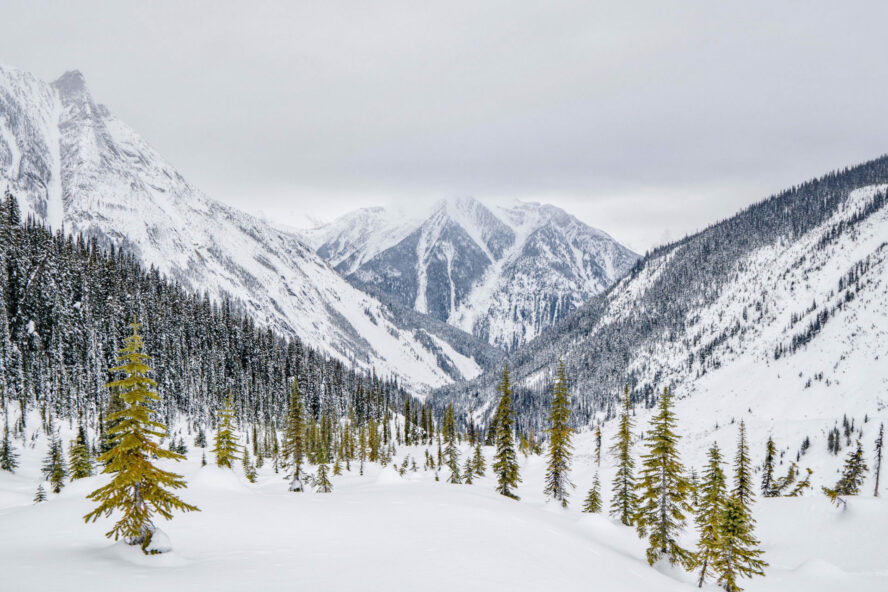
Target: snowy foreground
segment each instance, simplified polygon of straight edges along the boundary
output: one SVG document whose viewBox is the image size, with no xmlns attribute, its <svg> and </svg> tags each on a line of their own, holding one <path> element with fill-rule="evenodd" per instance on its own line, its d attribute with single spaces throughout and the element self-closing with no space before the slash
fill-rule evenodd
<svg viewBox="0 0 888 592">
<path fill-rule="evenodd" d="M 569 511 L 545 502 L 541 492 L 545 465 L 542 457 L 523 458 L 520 503 L 496 495 L 491 474 L 472 485 L 450 485 L 421 470 L 400 477 L 393 468 L 369 464 L 363 477 L 354 470 L 334 479 L 333 494 L 287 493 L 287 483 L 266 464 L 256 484 L 248 484 L 241 471 L 200 466 L 200 449 L 192 449 L 188 461 L 174 466 L 187 477 L 189 486 L 181 496 L 203 510 L 159 523 L 171 540 L 175 551 L 161 556 L 144 556 L 138 549 L 104 539 L 110 520 L 84 525 L 81 518 L 92 506 L 83 496 L 107 479 L 104 475 L 74 482 L 42 504 L 32 504 L 46 443 L 41 437 L 34 448 L 22 450 L 18 440 L 21 466 L 15 475 L 0 471 L 0 590 L 178 591 L 199 590 L 534 590 L 670 591 L 695 589 L 693 576 L 665 566 L 648 567 L 644 559 L 644 544 L 631 529 L 616 524 L 604 514 L 586 515 L 578 511 L 595 471 L 590 433 L 578 436 L 574 476 L 577 487 Z M 766 577 L 744 582 L 747 591 L 888 591 L 888 499 L 872 497 L 869 478 L 866 495 L 852 500 L 847 511 L 841 513 L 817 492 L 801 498 L 758 499 L 753 508 L 769 566 Z M 729 458 L 734 425 L 717 431 Z M 612 471 L 605 457 L 601 471 L 606 501 Z M 397 455 L 412 454 L 422 466 L 423 448 L 401 448 Z M 841 461 L 825 454 L 818 465 Z M 689 529 L 687 545 L 694 545 L 694 535 Z M 822 443 L 816 438 L 812 450 Z"/>
</svg>

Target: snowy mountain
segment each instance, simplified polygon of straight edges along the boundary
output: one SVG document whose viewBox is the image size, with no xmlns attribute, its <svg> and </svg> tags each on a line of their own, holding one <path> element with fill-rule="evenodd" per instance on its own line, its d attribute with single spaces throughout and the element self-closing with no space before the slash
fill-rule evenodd
<svg viewBox="0 0 888 592">
<path fill-rule="evenodd" d="M 556 207 L 529 202 L 502 207 L 488 207 L 473 198 L 454 198 L 437 203 L 429 212 L 407 214 L 396 209 L 370 208 L 353 212 L 325 226 L 304 233 L 307 242 L 354 283 L 389 300 L 427 314 L 473 334 L 501 348 L 511 349 L 528 341 L 621 277 L 637 261 L 637 256 L 604 233 L 590 227 Z"/>
<path fill-rule="evenodd" d="M 779 421 L 805 417 L 839 418 L 845 411 L 872 415 L 888 403 L 888 367 L 882 362 L 888 355 L 888 202 L 888 156 L 801 185 L 755 205 L 689 238 L 657 249 L 638 264 L 628 276 L 509 358 L 522 423 L 539 427 L 544 416 L 552 373 L 559 358 L 564 360 L 571 383 L 578 420 L 582 426 L 613 415 L 615 399 L 628 383 L 636 400 L 650 407 L 664 387 L 669 387 L 706 421 L 727 421 L 748 410 L 762 410 Z M 454 398 L 465 407 L 481 408 L 493 399 L 498 375 L 494 372 L 471 383 L 442 390 L 440 402 Z"/>
<path fill-rule="evenodd" d="M 473 356 L 479 348 L 468 335 L 454 338 L 455 331 L 439 332 L 430 322 L 420 327 L 394 315 L 388 306 L 353 286 L 293 235 L 207 197 L 192 185 L 131 129 L 93 99 L 80 72 L 69 72 L 50 85 L 27 73 L 0 66 L 0 176 L 20 201 L 23 211 L 58 228 L 96 238 L 101 244 L 122 247 L 193 292 L 204 292 L 213 300 L 228 298 L 266 326 L 283 335 L 298 336 L 310 344 L 362 368 L 374 367 L 380 374 L 399 378 L 405 384 L 422 389 L 477 375 L 482 370 Z"/>
</svg>

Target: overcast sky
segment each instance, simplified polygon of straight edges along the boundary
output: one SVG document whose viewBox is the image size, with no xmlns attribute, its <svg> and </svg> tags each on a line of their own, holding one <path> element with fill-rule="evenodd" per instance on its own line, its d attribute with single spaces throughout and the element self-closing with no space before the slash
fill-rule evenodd
<svg viewBox="0 0 888 592">
<path fill-rule="evenodd" d="M 780 189 L 829 170 L 888 153 L 888 2 L 757 2 L 629 1 L 617 2 L 423 1 L 207 2 L 0 1 L 0 61 L 51 81 L 68 69 L 81 69 L 94 96 L 146 138 L 188 178 L 213 197 L 278 220 L 301 225 L 307 216 L 325 220 L 360 206 L 464 195 L 552 202 L 639 250 L 702 227 Z"/>
</svg>

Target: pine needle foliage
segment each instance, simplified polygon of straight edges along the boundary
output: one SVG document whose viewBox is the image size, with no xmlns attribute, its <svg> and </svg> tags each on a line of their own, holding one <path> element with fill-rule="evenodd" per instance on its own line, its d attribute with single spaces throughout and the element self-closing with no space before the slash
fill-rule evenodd
<svg viewBox="0 0 888 592">
<path fill-rule="evenodd" d="M 520 480 L 514 437 L 515 414 L 511 401 L 512 391 L 508 365 L 504 370 L 502 379 L 498 387 L 501 396 L 496 412 L 496 451 L 493 466 L 493 470 L 497 477 L 497 492 L 507 497 L 519 499 L 514 492 Z"/>
<path fill-rule="evenodd" d="M 34 499 L 33 498 L 33 503 L 40 503 L 46 501 L 47 497 L 45 490 L 42 484 L 38 484 Z"/>
<path fill-rule="evenodd" d="M 476 443 L 471 461 L 472 469 L 475 477 L 483 477 L 486 472 L 486 462 L 481 447 L 480 441 Z"/>
<path fill-rule="evenodd" d="M 778 488 L 775 483 L 774 472 L 774 465 L 776 454 L 776 446 L 772 437 L 769 436 L 766 445 L 766 454 L 764 462 L 761 487 L 763 497 L 777 497 L 779 494 Z"/>
<path fill-rule="evenodd" d="M 7 472 L 13 473 L 18 466 L 18 455 L 12 445 L 8 425 L 8 417 L 7 415 L 3 434 L 3 438 L 0 442 L 0 470 L 9 471 Z"/>
<path fill-rule="evenodd" d="M 130 544 L 140 544 L 145 552 L 155 528 L 151 517 L 156 514 L 171 520 L 173 511 L 198 511 L 197 507 L 184 502 L 170 491 L 187 487 L 181 476 L 155 467 L 151 461 L 156 459 L 184 460 L 183 455 L 161 448 L 157 440 L 168 436 L 166 426 L 152 419 L 153 412 L 148 405 L 160 398 L 152 389 L 157 383 L 146 376 L 151 370 L 148 364 L 149 356 L 142 352 L 143 342 L 139 332 L 140 324 L 135 319 L 130 325 L 133 333 L 124 340 L 125 347 L 119 351 L 118 361 L 122 363 L 110 371 L 122 374 L 121 378 L 108 384 L 109 388 L 115 389 L 126 408 L 110 415 L 105 419 L 114 426 L 107 428 L 113 447 L 99 458 L 105 465 L 103 473 L 112 475 L 111 482 L 89 494 L 87 498 L 100 504 L 83 518 L 86 522 L 95 521 L 101 516 L 110 516 L 114 510 L 121 510 L 122 516 L 106 534 L 110 539 L 122 537 Z"/>
<path fill-rule="evenodd" d="M 299 480 L 306 447 L 305 440 L 306 427 L 305 408 L 297 379 L 294 378 L 291 390 L 287 420 L 287 424 L 283 447 L 283 454 L 288 466 L 292 472 L 291 477 Z"/>
<path fill-rule="evenodd" d="M 823 488 L 829 498 L 834 501 L 838 496 L 854 496 L 859 494 L 861 486 L 864 480 L 864 475 L 868 468 L 863 457 L 863 449 L 860 440 L 857 440 L 856 447 L 848 456 L 845 461 L 842 474 L 836 485 L 833 489 Z"/>
<path fill-rule="evenodd" d="M 727 486 L 726 479 L 722 466 L 721 452 L 714 442 L 708 453 L 708 463 L 702 477 L 702 482 L 700 486 L 698 510 L 695 519 L 696 526 L 699 533 L 699 540 L 695 557 L 695 562 L 699 571 L 698 584 L 700 588 L 708 578 L 716 576 L 715 565 L 722 550 L 721 527 Z"/>
<path fill-rule="evenodd" d="M 75 480 L 87 477 L 92 476 L 93 472 L 93 466 L 91 457 L 85 428 L 81 425 L 78 430 L 77 436 L 72 443 L 69 453 L 69 460 L 71 475 L 71 480 Z"/>
<path fill-rule="evenodd" d="M 599 513 L 602 508 L 602 502 L 600 490 L 600 483 L 597 471 L 594 478 L 592 489 L 591 487 L 584 501 L 583 512 L 588 513 Z"/>
<path fill-rule="evenodd" d="M 42 467 L 43 477 L 51 483 L 53 493 L 60 493 L 64 485 L 64 481 L 68 474 L 67 466 L 64 457 L 63 449 L 61 440 L 54 435 L 50 441 L 50 446 Z"/>
<path fill-rule="evenodd" d="M 547 432 L 549 439 L 548 462 L 545 483 L 544 493 L 560 503 L 562 507 L 568 507 L 569 489 L 574 486 L 569 477 L 573 447 L 571 440 L 573 432 L 569 424 L 571 412 L 568 385 L 563 362 L 560 362 L 554 387 L 552 401 L 548 419 L 549 425 Z"/>
<path fill-rule="evenodd" d="M 638 488 L 640 492 L 639 508 L 636 519 L 636 526 L 640 536 L 648 536 L 647 561 L 652 565 L 665 556 L 671 564 L 681 563 L 685 567 L 692 566 L 693 554 L 681 547 L 678 542 L 679 536 L 693 510 L 689 502 L 691 488 L 679 459 L 677 444 L 679 437 L 675 432 L 677 422 L 672 407 L 672 394 L 665 388 L 658 405 L 658 412 L 653 416 L 646 440 L 648 452 L 642 456 L 642 466 Z"/>
<path fill-rule="evenodd" d="M 617 463 L 617 469 L 612 488 L 613 494 L 610 511 L 611 516 L 619 519 L 621 523 L 628 526 L 634 523 L 638 502 L 636 494 L 636 483 L 634 474 L 635 462 L 632 453 L 632 431 L 634 427 L 632 416 L 632 404 L 628 386 L 624 390 L 621 413 L 615 439 L 610 451 Z"/>
<path fill-rule="evenodd" d="M 446 409 L 443 425 L 443 435 L 445 443 L 444 455 L 450 474 L 448 482 L 452 484 L 460 484 L 462 480 L 459 463 L 460 459 L 460 454 L 457 445 L 457 439 L 455 415 L 452 402 Z"/>
<path fill-rule="evenodd" d="M 237 434 L 235 433 L 234 425 L 233 396 L 230 391 L 226 398 L 223 406 L 218 413 L 218 423 L 217 430 L 214 441 L 214 447 L 212 451 L 215 455 L 217 467 L 232 468 L 234 462 L 239 459 L 238 452 L 239 447 Z"/>
</svg>

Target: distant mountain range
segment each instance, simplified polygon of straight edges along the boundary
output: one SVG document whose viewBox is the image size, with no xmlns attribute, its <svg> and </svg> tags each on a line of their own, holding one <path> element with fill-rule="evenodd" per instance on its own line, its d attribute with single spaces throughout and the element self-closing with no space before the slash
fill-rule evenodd
<svg viewBox="0 0 888 592">
<path fill-rule="evenodd" d="M 319 228 L 302 233 L 306 241 L 350 281 L 385 300 L 405 306 L 467 331 L 499 348 L 510 350 L 526 343 L 626 273 L 639 257 L 603 232 L 590 227 L 555 206 L 521 202 L 510 206 L 487 206 L 472 198 L 455 198 L 439 202 L 426 212 L 408 215 L 396 208 L 371 208 L 359 210 Z"/>
</svg>

